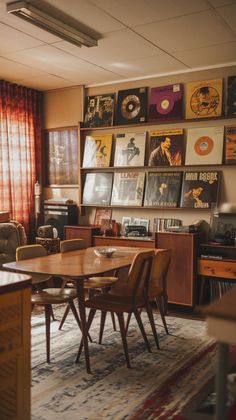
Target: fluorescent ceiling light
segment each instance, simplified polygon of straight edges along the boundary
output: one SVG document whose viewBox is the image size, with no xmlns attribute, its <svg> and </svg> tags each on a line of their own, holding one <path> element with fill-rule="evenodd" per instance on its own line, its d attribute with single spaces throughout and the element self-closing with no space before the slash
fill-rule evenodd
<svg viewBox="0 0 236 420">
<path fill-rule="evenodd" d="M 15 15 L 25 20 L 30 23 L 43 29 L 59 37 L 68 42 L 80 47 L 83 45 L 89 47 L 96 46 L 98 45 L 97 40 L 86 34 L 80 31 L 66 23 L 56 18 L 51 16 L 49 13 L 38 8 L 25 1 L 16 1 L 7 4 L 7 12 Z"/>
</svg>

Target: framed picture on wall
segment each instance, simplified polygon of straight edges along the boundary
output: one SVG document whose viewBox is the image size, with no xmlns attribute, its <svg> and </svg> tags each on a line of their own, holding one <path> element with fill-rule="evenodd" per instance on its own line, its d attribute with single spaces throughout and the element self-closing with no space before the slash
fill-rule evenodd
<svg viewBox="0 0 236 420">
<path fill-rule="evenodd" d="M 71 127 L 67 128 L 49 130 L 45 132 L 44 145 L 45 143 L 45 185 L 53 187 L 78 187 L 78 131 L 77 127 Z"/>
</svg>

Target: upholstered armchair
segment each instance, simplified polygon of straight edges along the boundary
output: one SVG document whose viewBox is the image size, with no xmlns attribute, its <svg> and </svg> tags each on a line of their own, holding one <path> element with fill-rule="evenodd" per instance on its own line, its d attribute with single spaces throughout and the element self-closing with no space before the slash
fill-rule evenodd
<svg viewBox="0 0 236 420">
<path fill-rule="evenodd" d="M 15 221 L 5 223 L 0 223 L 0 270 L 3 264 L 8 262 L 15 261 L 16 257 L 16 248 L 22 245 L 26 245 L 27 240 L 23 226 Z"/>
</svg>

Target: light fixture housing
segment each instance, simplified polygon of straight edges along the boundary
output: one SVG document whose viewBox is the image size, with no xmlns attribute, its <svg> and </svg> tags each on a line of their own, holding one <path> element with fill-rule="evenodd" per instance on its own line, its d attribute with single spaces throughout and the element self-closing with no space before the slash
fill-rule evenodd
<svg viewBox="0 0 236 420">
<path fill-rule="evenodd" d="M 7 3 L 7 12 L 15 15 L 34 25 L 55 35 L 68 42 L 80 47 L 83 45 L 88 47 L 97 46 L 98 44 L 97 40 L 89 35 L 85 34 L 74 27 L 52 16 L 46 11 L 38 8 L 28 2 L 24 1 L 15 1 L 13 2 Z"/>
</svg>

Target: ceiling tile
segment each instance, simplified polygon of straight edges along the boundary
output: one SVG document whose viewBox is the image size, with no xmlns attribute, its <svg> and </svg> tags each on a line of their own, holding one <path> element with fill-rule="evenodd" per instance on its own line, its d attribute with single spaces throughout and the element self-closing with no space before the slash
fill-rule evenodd
<svg viewBox="0 0 236 420">
<path fill-rule="evenodd" d="M 4 24 L 0 23 L 0 38 L 1 40 L 5 39 L 7 41 L 5 42 L 1 42 L 0 45 L 0 54 L 2 54 L 13 51 L 22 50 L 28 48 L 30 48 L 44 44 L 40 41 L 27 35 Z"/>
<path fill-rule="evenodd" d="M 213 45 L 220 43 L 234 41 L 234 36 L 227 28 L 223 21 L 211 11 L 206 11 L 182 17 L 136 27 L 136 30 L 158 46 L 169 52 L 182 51 L 190 49 Z"/>
<path fill-rule="evenodd" d="M 91 83 L 92 80 L 97 83 L 103 80 L 113 80 L 121 76 L 118 74 L 114 74 L 97 66 L 80 59 L 52 46 L 47 45 L 42 47 L 21 51 L 17 53 L 8 54 L 9 59 L 23 63 L 46 72 L 65 79 L 77 82 L 80 84 Z"/>
<path fill-rule="evenodd" d="M 118 31 L 106 34 L 105 38 L 101 39 L 98 47 L 89 48 L 83 47 L 79 49 L 68 43 L 63 41 L 55 44 L 58 48 L 60 48 L 92 63 L 102 66 L 110 65 L 114 62 L 139 58 L 157 54 L 160 50 L 127 28 L 126 30 Z"/>
<path fill-rule="evenodd" d="M 160 0 L 128 0 L 91 0 L 93 4 L 97 5 L 105 11 L 118 19 L 127 25 L 134 26 L 162 20 L 174 17 L 209 9 L 209 6 L 206 1 L 202 0 L 164 0 L 166 1 Z"/>
<path fill-rule="evenodd" d="M 218 7 L 229 4 L 234 2 L 236 0 L 208 0 L 211 5 L 216 8 L 217 7 Z"/>
<path fill-rule="evenodd" d="M 137 77 L 143 77 L 148 74 L 151 75 L 159 74 L 177 71 L 186 70 L 187 66 L 183 65 L 178 61 L 171 57 L 166 54 L 160 54 L 162 55 L 148 57 L 140 59 L 134 60 L 128 60 L 124 63 L 120 62 L 115 63 L 106 67 L 109 69 L 115 71 L 120 71 L 124 77 L 130 77 L 128 78 Z"/>
<path fill-rule="evenodd" d="M 24 79 L 15 79 L 13 82 L 21 84 L 27 87 L 32 87 L 32 85 L 35 89 L 42 90 L 46 90 L 57 89 L 67 87 L 74 86 L 74 83 L 65 79 L 57 77 L 58 76 L 47 74 L 44 75 L 39 77 L 35 77 Z"/>
<path fill-rule="evenodd" d="M 0 57 L 0 77 L 6 79 L 18 78 L 18 79 L 37 76 L 39 75 L 43 75 L 44 74 L 40 71 L 29 66 L 28 66 L 11 61 L 2 57 Z"/>
<path fill-rule="evenodd" d="M 197 49 L 190 50 L 186 51 L 176 52 L 174 55 L 186 64 L 192 67 L 199 67 L 215 65 L 219 64 L 220 66 L 224 63 L 236 63 L 236 42 L 232 42 L 223 44 Z"/>
<path fill-rule="evenodd" d="M 236 35 L 236 24 L 235 26 L 236 18 L 236 2 L 233 2 L 235 3 L 224 7 L 222 7 L 218 8 L 217 11 L 223 18 L 234 32 Z"/>
</svg>

